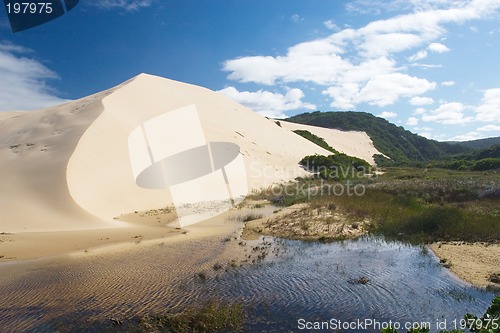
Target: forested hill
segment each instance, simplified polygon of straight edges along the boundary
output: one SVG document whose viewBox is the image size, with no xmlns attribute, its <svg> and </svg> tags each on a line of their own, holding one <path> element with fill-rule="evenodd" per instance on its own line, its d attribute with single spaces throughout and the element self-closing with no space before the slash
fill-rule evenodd
<svg viewBox="0 0 500 333">
<path fill-rule="evenodd" d="M 420 162 L 441 159 L 451 155 L 469 152 L 473 149 L 456 143 L 452 144 L 428 139 L 413 133 L 400 126 L 395 125 L 382 118 L 377 117 L 369 113 L 348 111 L 344 112 L 318 112 L 300 114 L 287 119 L 286 121 L 328 128 L 338 129 L 348 131 L 364 131 L 369 135 L 377 149 L 384 154 L 390 157 L 392 161 L 398 164 L 403 163 Z M 376 157 L 377 164 L 386 164 L 388 161 L 380 156 Z"/>
<path fill-rule="evenodd" d="M 500 137 L 493 137 L 491 138 L 479 139 L 475 140 L 460 142 L 453 141 L 449 141 L 448 143 L 455 144 L 460 144 L 460 145 L 475 149 L 484 149 L 492 147 L 494 145 L 499 145 L 500 143 Z"/>
</svg>

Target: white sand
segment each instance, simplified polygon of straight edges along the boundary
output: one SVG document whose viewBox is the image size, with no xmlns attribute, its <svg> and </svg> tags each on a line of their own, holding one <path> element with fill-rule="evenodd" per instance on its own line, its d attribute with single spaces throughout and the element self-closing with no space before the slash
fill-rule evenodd
<svg viewBox="0 0 500 333">
<path fill-rule="evenodd" d="M 127 140 L 131 131 L 149 119 L 169 111 L 194 104 L 197 108 L 207 142 L 230 142 L 238 145 L 245 164 L 250 191 L 292 179 L 307 173 L 297 165 L 304 156 L 312 154 L 329 154 L 329 152 L 290 131 L 292 127 L 307 129 L 323 138 L 335 149 L 372 161 L 370 156 L 377 152 L 366 134 L 345 132 L 283 123 L 283 127 L 208 89 L 149 75 L 142 74 L 112 89 L 55 107 L 36 111 L 0 113 L 0 233 L 38 233 L 74 231 L 66 238 L 79 237 L 77 230 L 95 230 L 92 239 L 101 239 L 114 228 L 124 227 L 133 228 L 128 222 L 118 221 L 115 217 L 132 212 L 160 208 L 173 204 L 168 190 L 151 190 L 138 187 L 132 174 Z M 36 243 L 36 237 L 27 237 L 26 246 L 44 246 Z M 13 242 L 0 242 L 0 256 L 3 248 Z M 179 142 L 165 142 L 166 145 L 175 145 Z"/>
</svg>

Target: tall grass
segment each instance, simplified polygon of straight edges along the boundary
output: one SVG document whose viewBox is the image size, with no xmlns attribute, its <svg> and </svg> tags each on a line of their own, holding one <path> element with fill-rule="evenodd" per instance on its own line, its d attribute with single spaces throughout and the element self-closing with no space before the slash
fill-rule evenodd
<svg viewBox="0 0 500 333">
<path fill-rule="evenodd" d="M 377 179 L 358 179 L 350 182 L 352 186 L 356 182 L 365 187 L 366 191 L 360 196 L 343 194 L 339 195 L 309 190 L 319 187 L 325 182 L 317 179 L 300 179 L 297 184 L 288 184 L 278 188 L 269 188 L 257 194 L 262 199 L 266 199 L 278 205 L 288 206 L 298 203 L 309 203 L 310 210 L 334 204 L 340 210 L 355 219 L 370 219 L 372 223 L 371 232 L 384 235 L 388 237 L 418 242 L 429 242 L 441 240 L 483 241 L 494 242 L 500 241 L 500 174 L 493 172 L 467 172 L 433 169 L 394 168 L 386 170 L 385 174 Z M 346 184 L 332 181 L 328 184 Z"/>
<path fill-rule="evenodd" d="M 179 314 L 172 315 L 172 314 L 143 317 L 140 321 L 140 332 L 169 332 L 176 333 L 235 332 L 241 332 L 245 317 L 245 313 L 241 304 L 224 305 L 214 301 L 206 304 L 200 308 L 190 308 Z"/>
</svg>

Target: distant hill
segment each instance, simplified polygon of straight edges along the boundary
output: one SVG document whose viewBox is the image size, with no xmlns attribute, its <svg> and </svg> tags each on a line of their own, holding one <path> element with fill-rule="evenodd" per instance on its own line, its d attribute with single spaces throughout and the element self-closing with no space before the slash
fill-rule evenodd
<svg viewBox="0 0 500 333">
<path fill-rule="evenodd" d="M 470 152 L 472 148 L 463 145 L 459 143 L 452 144 L 428 139 L 413 133 L 400 126 L 396 126 L 385 119 L 375 116 L 369 113 L 348 111 L 344 112 L 339 111 L 335 112 L 318 112 L 300 114 L 285 120 L 292 122 L 322 127 L 338 129 L 348 131 L 364 131 L 369 135 L 377 149 L 385 155 L 390 157 L 392 161 L 388 160 L 382 156 L 376 156 L 376 162 L 380 165 L 386 165 L 390 163 L 402 164 L 442 159 L 451 155 Z"/>
<path fill-rule="evenodd" d="M 449 141 L 448 143 L 454 144 L 458 144 L 464 146 L 474 149 L 483 149 L 491 147 L 491 146 L 500 144 L 500 137 L 490 137 L 492 138 L 478 139 L 479 140 L 463 141 L 459 142 L 455 141 Z"/>
<path fill-rule="evenodd" d="M 476 150 L 472 152 L 465 154 L 457 156 L 457 158 L 460 157 L 466 160 L 479 160 L 487 158 L 500 158 L 500 144 L 497 144 L 484 149 Z"/>
<path fill-rule="evenodd" d="M 444 160 L 430 162 L 428 166 L 434 167 L 445 168 L 457 170 L 474 170 L 478 171 L 500 169 L 500 144 L 498 145 L 494 145 L 488 148 L 482 149 L 478 149 L 468 153 L 460 154 L 448 157 Z"/>
</svg>

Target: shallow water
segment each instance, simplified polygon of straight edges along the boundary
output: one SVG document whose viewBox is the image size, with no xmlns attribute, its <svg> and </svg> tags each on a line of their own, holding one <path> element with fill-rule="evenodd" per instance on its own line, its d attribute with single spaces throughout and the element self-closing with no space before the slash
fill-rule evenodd
<svg viewBox="0 0 500 333">
<path fill-rule="evenodd" d="M 90 326 L 97 332 L 110 327 L 109 318 L 127 319 L 137 315 L 167 311 L 179 312 L 187 306 L 204 304 L 207 300 L 237 301 L 246 306 L 253 322 L 248 324 L 244 331 L 265 332 L 279 332 L 298 331 L 298 320 L 302 318 L 305 322 L 338 320 L 350 322 L 357 320 L 371 319 L 383 323 L 390 320 L 400 322 L 429 322 L 434 332 L 436 320 L 447 320 L 447 329 L 453 329 L 452 321 L 461 319 L 465 313 L 482 314 L 495 296 L 491 293 L 471 287 L 457 279 L 441 266 L 436 258 L 424 248 L 406 245 L 398 242 L 387 242 L 380 238 L 368 237 L 357 240 L 326 244 L 266 238 L 265 246 L 252 250 L 259 242 L 251 242 L 244 248 L 238 240 L 228 241 L 215 237 L 169 244 L 139 247 L 130 251 L 78 259 L 70 258 L 47 260 L 27 266 L 3 265 L 0 269 L 0 308 L 0 325 L 12 332 L 91 331 Z M 251 255 L 250 261 L 263 252 L 269 252 L 264 261 L 232 268 L 229 260 Z M 352 279 L 366 277 L 370 281 L 365 284 L 352 283 Z M 357 332 L 378 331 L 365 328 L 341 331 Z M 213 269 L 215 263 L 223 264 L 222 270 Z"/>
<path fill-rule="evenodd" d="M 452 275 L 440 265 L 436 257 L 424 247 L 409 246 L 398 242 L 387 242 L 380 238 L 366 237 L 357 240 L 326 244 L 291 241 L 283 241 L 283 246 L 287 251 L 287 258 L 229 274 L 221 281 L 217 281 L 220 290 L 228 298 L 241 297 L 264 304 L 268 308 L 266 317 L 273 318 L 273 324 L 265 325 L 267 330 L 276 332 L 298 330 L 299 318 L 309 322 L 337 320 L 351 322 L 366 319 L 376 320 L 381 324 L 390 320 L 399 322 L 403 325 L 417 322 L 430 323 L 431 329 L 436 329 L 436 322 L 447 320 L 447 329 L 454 329 L 453 320 L 460 321 L 465 313 L 480 314 L 491 304 L 494 294 L 469 286 Z M 378 331 L 362 325 L 360 330 L 346 330 L 353 332 Z M 369 282 L 365 284 L 352 283 L 360 277 L 367 277 Z M 253 329 L 264 328 L 256 324 Z"/>
</svg>

